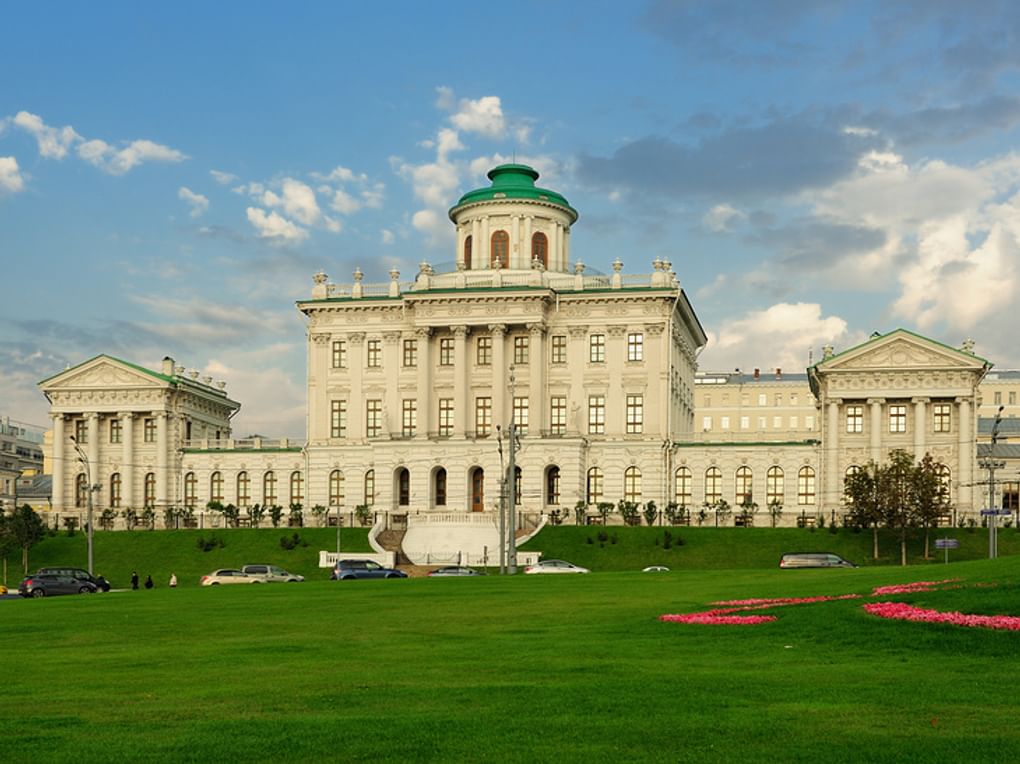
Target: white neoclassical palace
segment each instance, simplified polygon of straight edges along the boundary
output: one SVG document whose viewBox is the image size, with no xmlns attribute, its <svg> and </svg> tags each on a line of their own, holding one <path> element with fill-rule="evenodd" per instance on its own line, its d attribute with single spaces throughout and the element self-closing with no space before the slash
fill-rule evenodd
<svg viewBox="0 0 1020 764">
<path fill-rule="evenodd" d="M 207 502 L 336 508 L 341 511 L 365 504 L 377 513 L 494 513 L 508 450 L 506 431 L 512 420 L 521 436 L 515 478 L 520 511 L 537 514 L 620 500 L 701 507 L 719 503 L 783 506 L 782 516 L 741 522 L 789 524 L 842 515 L 842 483 L 847 472 L 896 448 L 935 456 L 951 486 L 956 512 L 971 516 L 982 506 L 977 447 L 981 391 L 992 364 L 974 354 L 971 342 L 955 349 L 900 328 L 837 354 L 831 348 L 805 373 L 699 373 L 696 358 L 707 337 L 669 261 L 654 260 L 649 274 L 626 274 L 619 259 L 608 276 L 589 272 L 578 258 L 571 262 L 570 231 L 579 216 L 562 195 L 536 186 L 537 171 L 511 163 L 490 170 L 491 185 L 465 194 L 449 212 L 456 229 L 456 267 L 440 274 L 424 261 L 412 282 L 393 270 L 387 284 L 365 284 L 360 270 L 346 286 L 316 273 L 310 298 L 297 305 L 307 318 L 308 362 L 306 440 L 234 439 L 230 419 L 239 406 L 216 384 L 167 360 L 158 372 L 102 355 L 39 383 L 52 405 L 52 512 L 74 512 L 85 504 L 84 462 L 90 464 L 97 508 L 206 506 Z M 1016 486 L 1005 485 L 1002 501 L 1015 501 Z"/>
</svg>

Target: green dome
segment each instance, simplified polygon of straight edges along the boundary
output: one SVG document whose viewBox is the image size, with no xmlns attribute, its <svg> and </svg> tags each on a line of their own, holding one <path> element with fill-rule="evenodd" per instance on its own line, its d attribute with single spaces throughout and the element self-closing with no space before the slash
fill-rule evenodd
<svg viewBox="0 0 1020 764">
<path fill-rule="evenodd" d="M 492 169 L 486 174 L 493 184 L 489 187 L 473 190 L 463 195 L 458 202 L 449 212 L 451 219 L 457 210 L 466 205 L 478 202 L 505 199 L 522 199 L 546 202 L 565 208 L 576 222 L 578 215 L 563 196 L 557 192 L 537 187 L 535 183 L 539 176 L 538 172 L 530 166 L 519 164 L 503 164 Z"/>
</svg>

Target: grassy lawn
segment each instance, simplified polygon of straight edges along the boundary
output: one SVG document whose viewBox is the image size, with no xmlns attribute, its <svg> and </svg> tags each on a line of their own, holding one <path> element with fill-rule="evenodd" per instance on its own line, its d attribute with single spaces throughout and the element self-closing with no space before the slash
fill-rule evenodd
<svg viewBox="0 0 1020 764">
<path fill-rule="evenodd" d="M 1013 729 L 1019 708 L 1020 633 L 890 621 L 866 615 L 858 599 L 774 609 L 777 621 L 756 626 L 719 627 L 661 623 L 659 614 L 697 611 L 720 599 L 871 592 L 874 585 L 958 576 L 963 587 L 884 598 L 964 612 L 1020 615 L 1020 556 L 940 566 L 810 571 L 750 570 L 676 570 L 670 573 L 599 572 L 586 576 L 406 580 L 169 590 L 0 602 L 0 632 L 8 657 L 0 714 L 7 722 L 2 748 L 5 760 L 35 762 L 138 760 L 213 761 L 640 761 L 1011 762 L 1020 759 L 1020 740 Z"/>
</svg>

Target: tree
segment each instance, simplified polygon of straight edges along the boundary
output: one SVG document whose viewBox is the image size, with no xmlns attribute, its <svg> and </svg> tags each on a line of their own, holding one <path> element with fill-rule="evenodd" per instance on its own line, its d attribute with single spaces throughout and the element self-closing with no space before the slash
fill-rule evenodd
<svg viewBox="0 0 1020 764">
<path fill-rule="evenodd" d="M 940 517 L 952 511 L 948 488 L 942 479 L 940 473 L 941 465 L 934 460 L 930 453 L 926 453 L 922 460 L 915 468 L 913 477 L 912 496 L 914 505 L 913 510 L 915 517 L 924 529 L 924 559 L 930 559 L 930 529 L 936 525 Z"/>
<path fill-rule="evenodd" d="M 772 527 L 775 528 L 783 513 L 783 504 L 777 500 L 779 499 L 774 499 L 769 503 L 768 508 Z"/>
<path fill-rule="evenodd" d="M 753 501 L 751 497 L 747 496 L 740 506 L 740 515 L 744 527 L 749 527 L 753 526 L 753 520 L 759 509 L 759 505 Z"/>
<path fill-rule="evenodd" d="M 658 510 L 654 501 L 650 500 L 645 505 L 644 512 L 643 512 L 647 525 L 653 526 L 658 516 Z"/>
<path fill-rule="evenodd" d="M 879 548 L 878 529 L 884 519 L 884 508 L 880 491 L 880 468 L 874 461 L 870 461 L 867 465 L 846 476 L 844 484 L 844 494 L 851 523 L 859 527 L 873 529 L 873 559 L 877 560 L 879 556 Z"/>
<path fill-rule="evenodd" d="M 5 551 L 9 543 L 11 550 L 19 548 L 22 550 L 22 562 L 24 574 L 28 574 L 29 549 L 44 537 L 46 529 L 42 519 L 29 505 L 25 504 L 17 509 L 5 520 L 4 525 L 11 541 L 4 544 Z"/>
<path fill-rule="evenodd" d="M 907 529 L 917 526 L 916 506 L 914 492 L 916 470 L 913 458 L 908 452 L 897 448 L 890 453 L 889 462 L 880 472 L 882 478 L 879 482 L 880 492 L 884 495 L 885 525 L 898 531 L 900 538 L 901 565 L 907 565 Z"/>
</svg>

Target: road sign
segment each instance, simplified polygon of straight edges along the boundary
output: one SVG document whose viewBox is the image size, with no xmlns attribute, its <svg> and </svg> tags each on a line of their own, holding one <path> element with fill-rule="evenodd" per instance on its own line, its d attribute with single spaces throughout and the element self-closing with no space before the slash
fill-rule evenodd
<svg viewBox="0 0 1020 764">
<path fill-rule="evenodd" d="M 956 549 L 961 545 L 957 539 L 945 538 L 936 539 L 935 544 L 937 549 Z"/>
<path fill-rule="evenodd" d="M 979 513 L 983 516 L 993 516 L 1008 517 L 1012 515 L 1012 511 L 1007 509 L 982 509 Z"/>
</svg>

